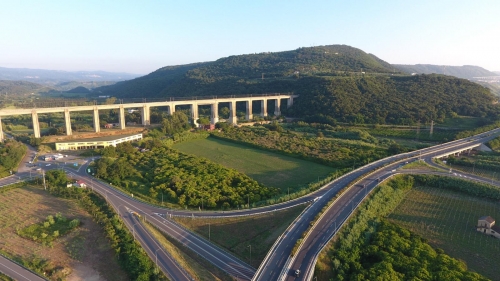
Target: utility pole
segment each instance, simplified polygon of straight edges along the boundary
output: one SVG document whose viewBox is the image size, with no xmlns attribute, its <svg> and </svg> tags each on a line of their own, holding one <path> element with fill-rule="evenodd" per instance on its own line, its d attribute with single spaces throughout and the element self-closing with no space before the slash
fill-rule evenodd
<svg viewBox="0 0 500 281">
<path fill-rule="evenodd" d="M 417 127 L 416 135 L 416 139 L 418 140 L 420 132 L 420 120 L 418 120 Z"/>
<path fill-rule="evenodd" d="M 432 119 L 431 121 L 430 136 L 431 138 L 433 134 L 433 129 L 434 123 Z"/>
<path fill-rule="evenodd" d="M 211 239 L 211 235 L 210 226 L 210 222 L 209 224 L 209 242 Z"/>
</svg>

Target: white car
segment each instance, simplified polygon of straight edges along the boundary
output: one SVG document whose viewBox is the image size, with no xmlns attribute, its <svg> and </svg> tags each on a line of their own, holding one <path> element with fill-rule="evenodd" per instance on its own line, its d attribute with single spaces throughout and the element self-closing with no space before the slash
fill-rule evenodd
<svg viewBox="0 0 500 281">
<path fill-rule="evenodd" d="M 44 166 L 51 166 L 51 164 L 47 164 Z"/>
</svg>

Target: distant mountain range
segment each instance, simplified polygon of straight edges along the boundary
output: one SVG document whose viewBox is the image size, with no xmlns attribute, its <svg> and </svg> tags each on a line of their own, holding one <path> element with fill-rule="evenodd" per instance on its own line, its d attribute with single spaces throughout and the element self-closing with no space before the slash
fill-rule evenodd
<svg viewBox="0 0 500 281">
<path fill-rule="evenodd" d="M 403 72 L 411 74 L 413 73 L 420 74 L 440 74 L 454 76 L 459 78 L 470 79 L 474 80 L 475 77 L 499 76 L 499 74 L 485 69 L 481 67 L 469 65 L 459 66 L 436 65 L 426 64 L 407 65 L 397 64 L 393 64 L 394 67 Z"/>
<path fill-rule="evenodd" d="M 64 82 L 77 81 L 94 81 L 98 82 L 107 81 L 120 81 L 129 80 L 141 76 L 137 74 L 121 73 L 117 73 L 101 71 L 77 71 L 73 72 L 69 71 L 49 70 L 39 69 L 17 68 L 10 68 L 0 67 L 0 80 L 11 80 L 24 81 L 53 86 Z"/>
</svg>

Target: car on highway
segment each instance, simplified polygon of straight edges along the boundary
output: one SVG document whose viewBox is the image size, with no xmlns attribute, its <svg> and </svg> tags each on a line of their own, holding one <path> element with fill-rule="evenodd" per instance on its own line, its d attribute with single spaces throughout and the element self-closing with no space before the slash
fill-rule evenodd
<svg viewBox="0 0 500 281">
<path fill-rule="evenodd" d="M 50 162 L 49 164 L 44 165 L 46 166 L 51 166 Z"/>
<path fill-rule="evenodd" d="M 300 277 L 300 273 L 301 273 L 299 269 L 297 269 L 296 271 L 295 269 L 294 276 L 296 277 Z"/>
</svg>

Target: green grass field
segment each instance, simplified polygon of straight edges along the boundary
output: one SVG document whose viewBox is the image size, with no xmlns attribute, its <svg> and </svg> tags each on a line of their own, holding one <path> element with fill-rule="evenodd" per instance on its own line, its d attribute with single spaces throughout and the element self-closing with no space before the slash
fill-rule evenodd
<svg viewBox="0 0 500 281">
<path fill-rule="evenodd" d="M 196 140 L 181 143 L 174 145 L 174 148 L 182 152 L 207 158 L 226 167 L 235 169 L 249 176 L 259 182 L 267 186 L 278 187 L 286 193 L 289 186 L 291 192 L 297 190 L 299 187 L 318 180 L 318 178 L 326 177 L 329 173 L 334 172 L 333 168 L 319 164 L 299 159 L 257 149 L 212 138 Z"/>
<path fill-rule="evenodd" d="M 210 241 L 228 250 L 244 261 L 257 268 L 275 241 L 286 229 L 289 225 L 304 209 L 306 205 L 301 205 L 289 209 L 256 216 L 229 218 L 210 219 L 174 218 L 174 220 L 209 240 L 210 231 Z M 251 246 L 251 260 L 250 257 L 250 244 Z"/>
<path fill-rule="evenodd" d="M 500 239 L 496 239 L 476 231 L 477 221 L 479 217 L 488 215 L 500 221 L 500 207 L 499 203 L 446 190 L 426 187 L 416 187 L 411 190 L 403 201 L 393 212 L 389 217 L 389 220 L 427 239 L 432 246 L 443 249 L 448 255 L 466 262 L 470 270 L 475 271 L 493 280 L 497 280 L 500 275 L 500 267 L 498 267 L 498 253 L 500 249 Z"/>
</svg>

